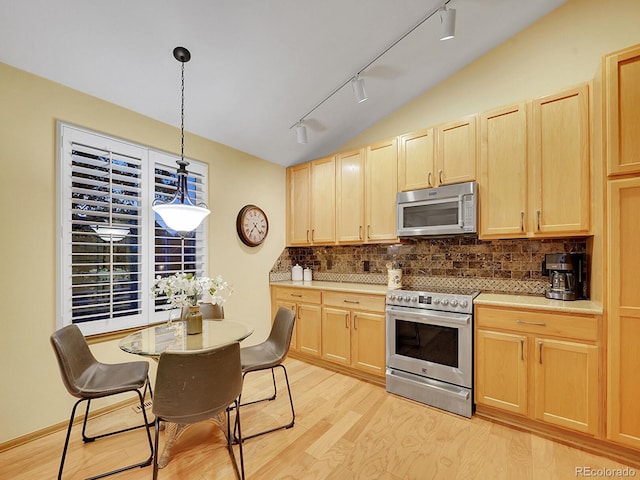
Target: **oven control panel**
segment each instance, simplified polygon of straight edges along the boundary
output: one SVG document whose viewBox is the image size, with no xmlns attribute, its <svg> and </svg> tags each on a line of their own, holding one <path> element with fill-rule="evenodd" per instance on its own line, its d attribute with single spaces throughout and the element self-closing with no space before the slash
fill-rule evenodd
<svg viewBox="0 0 640 480">
<path fill-rule="evenodd" d="M 400 290 L 395 290 L 387 292 L 387 305 L 393 305 L 443 311 L 467 313 L 472 313 L 473 300 L 478 293 L 464 294 L 445 293 L 429 292 L 420 292 Z"/>
</svg>

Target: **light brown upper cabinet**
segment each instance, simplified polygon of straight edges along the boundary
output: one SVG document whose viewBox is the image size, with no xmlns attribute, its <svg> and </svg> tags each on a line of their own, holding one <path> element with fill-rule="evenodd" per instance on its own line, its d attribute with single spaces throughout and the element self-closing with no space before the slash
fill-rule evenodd
<svg viewBox="0 0 640 480">
<path fill-rule="evenodd" d="M 436 186 L 435 167 L 435 155 L 434 128 L 430 128 L 407 134 L 399 137 L 398 184 L 398 191 L 407 191 L 425 188 L 430 188 Z"/>
<path fill-rule="evenodd" d="M 477 115 L 470 115 L 458 120 L 446 123 L 435 127 L 437 140 L 436 147 L 436 185 L 450 184 L 476 180 L 477 144 Z"/>
<path fill-rule="evenodd" d="M 369 145 L 366 149 L 365 164 L 365 241 L 371 243 L 390 242 L 397 241 L 396 228 L 396 204 L 398 171 L 397 167 L 398 159 L 398 149 L 397 138 Z"/>
<path fill-rule="evenodd" d="M 337 241 L 341 243 L 347 243 L 351 244 L 364 242 L 365 198 L 364 190 L 365 186 L 364 178 L 365 162 L 365 149 L 360 149 L 336 154 L 336 207 Z"/>
<path fill-rule="evenodd" d="M 527 133 L 528 119 L 527 106 L 524 102 L 484 112 L 480 117 L 480 130 L 481 134 L 479 195 L 480 199 L 480 238 L 504 238 L 525 237 L 527 233 L 528 152 Z"/>
<path fill-rule="evenodd" d="M 530 220 L 530 229 L 535 236 L 576 235 L 589 233 L 590 227 L 590 146 L 589 123 L 589 98 L 588 85 L 584 84 L 555 94 L 536 99 L 532 103 L 532 126 L 530 174 L 530 204 L 534 214 Z"/>
<path fill-rule="evenodd" d="M 330 244 L 335 242 L 335 157 L 331 156 L 287 169 L 288 193 L 287 203 L 288 215 L 288 245 Z"/>
<path fill-rule="evenodd" d="M 606 141 L 607 147 L 606 152 L 608 172 L 608 176 L 640 172 L 640 44 L 611 54 L 605 57 L 604 73 L 604 82 Z"/>
</svg>

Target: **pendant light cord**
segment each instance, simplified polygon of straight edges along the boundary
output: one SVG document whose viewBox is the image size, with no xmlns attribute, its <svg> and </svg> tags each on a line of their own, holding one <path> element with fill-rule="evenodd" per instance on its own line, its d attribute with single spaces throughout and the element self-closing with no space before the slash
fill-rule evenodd
<svg viewBox="0 0 640 480">
<path fill-rule="evenodd" d="M 184 62 L 181 62 L 181 160 L 184 160 L 184 93 L 185 89 L 184 74 Z"/>
</svg>

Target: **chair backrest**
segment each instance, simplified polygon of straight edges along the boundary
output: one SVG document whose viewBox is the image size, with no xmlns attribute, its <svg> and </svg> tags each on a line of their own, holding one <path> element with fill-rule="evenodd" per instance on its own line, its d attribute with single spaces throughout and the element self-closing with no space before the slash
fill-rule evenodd
<svg viewBox="0 0 640 480">
<path fill-rule="evenodd" d="M 266 341 L 271 347 L 275 353 L 279 356 L 281 362 L 286 356 L 290 346 L 295 320 L 295 311 L 285 307 L 280 307 L 276 313 L 270 334 Z"/>
<path fill-rule="evenodd" d="M 88 346 L 84 336 L 76 324 L 71 324 L 60 329 L 53 333 L 50 338 L 58 363 L 63 382 L 70 394 L 78 398 L 83 398 L 82 391 L 82 385 L 86 384 L 91 371 L 99 362 L 95 359 Z"/>
<path fill-rule="evenodd" d="M 176 423 L 193 423 L 213 417 L 228 407 L 242 392 L 242 374 L 239 343 L 235 342 L 212 350 L 189 352 L 166 351 L 161 354 L 158 363 L 153 402 L 153 413 L 164 420 Z"/>
<path fill-rule="evenodd" d="M 224 319 L 224 307 L 219 304 L 203 303 L 199 305 L 204 320 L 205 319 Z M 189 307 L 183 307 L 181 314 L 181 320 L 186 320 L 186 315 L 189 311 Z"/>
</svg>

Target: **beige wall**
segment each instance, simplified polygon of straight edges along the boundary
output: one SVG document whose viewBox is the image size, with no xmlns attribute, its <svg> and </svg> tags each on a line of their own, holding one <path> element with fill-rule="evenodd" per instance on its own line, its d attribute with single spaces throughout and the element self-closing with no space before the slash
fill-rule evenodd
<svg viewBox="0 0 640 480">
<path fill-rule="evenodd" d="M 48 337 L 56 328 L 55 300 L 56 218 L 56 120 L 61 120 L 163 150 L 179 154 L 179 130 L 135 113 L 0 63 L 0 215 L 2 232 L 0 243 L 2 274 L 0 278 L 0 303 L 3 311 L 0 320 L 0 356 L 2 391 L 0 398 L 0 444 L 65 420 L 69 414 L 73 400 L 63 388 Z M 236 289 L 225 306 L 226 317 L 241 319 L 253 324 L 257 330 L 246 342 L 255 343 L 266 338 L 270 327 L 268 272 L 285 246 L 285 173 L 284 168 L 199 137 L 187 135 L 185 142 L 185 155 L 209 164 L 209 197 L 207 202 L 212 212 L 209 221 L 209 273 L 223 275 Z M 255 203 L 264 209 L 270 220 L 270 235 L 261 247 L 251 249 L 240 242 L 234 230 L 237 212 L 247 203 Z M 95 355 L 104 362 L 130 361 L 138 358 L 118 350 L 117 341 L 91 345 Z"/>
<path fill-rule="evenodd" d="M 592 79 L 603 55 L 640 42 L 640 0 L 569 0 L 564 5 L 472 63 L 344 145 L 340 150 L 347 150 L 454 119 L 518 101 L 550 94 L 564 88 Z M 465 7 L 461 2 L 457 9 L 461 10 Z"/>
</svg>

